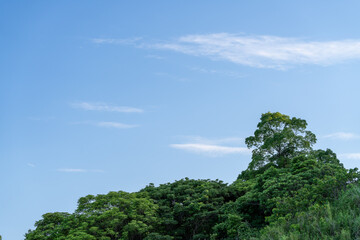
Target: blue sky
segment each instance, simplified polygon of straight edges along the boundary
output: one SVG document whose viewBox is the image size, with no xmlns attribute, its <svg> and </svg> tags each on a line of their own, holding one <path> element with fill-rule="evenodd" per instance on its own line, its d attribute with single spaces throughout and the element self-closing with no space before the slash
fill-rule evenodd
<svg viewBox="0 0 360 240">
<path fill-rule="evenodd" d="M 275 111 L 307 120 L 309 129 L 317 135 L 318 141 L 315 148 L 332 148 L 347 168 L 360 167 L 360 93 L 360 29 L 356 26 L 360 20 L 358 1 L 272 1 L 130 1 L 1 1 L 0 6 L 0 122 L 0 207 L 0 233 L 5 240 L 23 239 L 23 235 L 46 212 L 64 211 L 73 212 L 78 197 L 120 190 L 136 191 L 150 183 L 159 184 L 186 177 L 198 179 L 220 179 L 230 183 L 246 168 L 251 156 L 244 143 L 244 138 L 253 134 L 262 112 Z"/>
</svg>

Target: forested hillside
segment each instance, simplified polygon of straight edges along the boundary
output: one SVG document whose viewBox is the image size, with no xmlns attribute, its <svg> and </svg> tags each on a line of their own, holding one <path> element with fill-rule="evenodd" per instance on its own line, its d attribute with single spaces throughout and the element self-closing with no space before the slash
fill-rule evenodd
<svg viewBox="0 0 360 240">
<path fill-rule="evenodd" d="M 105 195 L 89 195 L 79 199 L 77 210 L 73 213 L 56 212 L 44 214 L 42 219 L 35 223 L 35 229 L 25 234 L 25 240 L 90 240 L 145 239 L 149 240 L 192 239 L 334 239 L 360 239 L 360 188 L 358 184 L 359 173 L 357 169 L 345 169 L 331 149 L 312 149 L 317 137 L 306 129 L 307 125 L 305 120 L 281 114 L 268 112 L 262 115 L 253 136 L 246 138 L 246 145 L 252 149 L 252 159 L 247 169 L 240 173 L 236 181 L 228 185 L 219 180 L 194 180 L 186 178 L 157 186 L 150 184 L 138 192 L 130 193 L 121 191 L 109 193 Z"/>
</svg>

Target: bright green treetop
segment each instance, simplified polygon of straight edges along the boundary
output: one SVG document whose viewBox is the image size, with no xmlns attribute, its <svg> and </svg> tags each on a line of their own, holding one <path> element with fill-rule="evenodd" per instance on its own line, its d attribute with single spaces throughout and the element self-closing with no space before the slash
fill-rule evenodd
<svg viewBox="0 0 360 240">
<path fill-rule="evenodd" d="M 249 166 L 249 170 L 258 170 L 270 163 L 276 167 L 284 167 L 288 164 L 288 160 L 301 154 L 307 153 L 312 150 L 312 145 L 317 142 L 315 135 L 311 132 L 306 130 L 307 124 L 305 120 L 293 117 L 293 118 L 278 112 L 274 113 L 269 112 L 262 115 L 260 121 L 258 124 L 253 136 L 248 137 L 245 141 L 249 149 L 250 148 L 254 148 L 252 152 L 252 160 Z"/>
</svg>

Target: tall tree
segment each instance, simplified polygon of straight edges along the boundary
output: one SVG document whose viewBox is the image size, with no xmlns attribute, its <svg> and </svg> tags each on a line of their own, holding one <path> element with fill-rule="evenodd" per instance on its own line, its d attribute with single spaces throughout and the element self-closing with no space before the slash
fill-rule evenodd
<svg viewBox="0 0 360 240">
<path fill-rule="evenodd" d="M 253 148 L 252 155 L 252 160 L 248 168 L 250 170 L 260 170 L 267 166 L 284 167 L 288 164 L 290 159 L 301 154 L 307 153 L 312 150 L 312 146 L 316 141 L 316 136 L 311 132 L 306 130 L 307 124 L 305 120 L 298 118 L 291 118 L 288 116 L 277 112 L 273 113 L 269 112 L 262 115 L 253 136 L 248 137 L 245 141 L 248 148 Z"/>
</svg>

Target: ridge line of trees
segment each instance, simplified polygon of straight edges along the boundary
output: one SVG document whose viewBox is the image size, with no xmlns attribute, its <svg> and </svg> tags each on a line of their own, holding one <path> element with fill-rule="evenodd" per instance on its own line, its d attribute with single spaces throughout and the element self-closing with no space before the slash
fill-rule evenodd
<svg viewBox="0 0 360 240">
<path fill-rule="evenodd" d="M 358 168 L 346 170 L 337 158 L 335 153 L 329 149 L 316 151 L 312 148 L 316 141 L 316 135 L 306 129 L 308 123 L 303 119 L 292 117 L 276 112 L 269 112 L 262 115 L 253 136 L 246 138 L 245 142 L 252 151 L 252 158 L 247 169 L 240 173 L 236 181 L 228 185 L 219 180 L 195 180 L 186 178 L 157 186 L 150 184 L 138 192 L 130 193 L 121 191 L 83 197 L 78 200 L 78 207 L 74 213 L 57 212 L 44 214 L 41 220 L 35 222 L 35 230 L 30 230 L 25 235 L 26 240 L 174 240 L 185 239 L 189 240 L 244 239 L 346 239 L 360 239 L 360 188 L 357 183 L 360 175 Z"/>
</svg>

